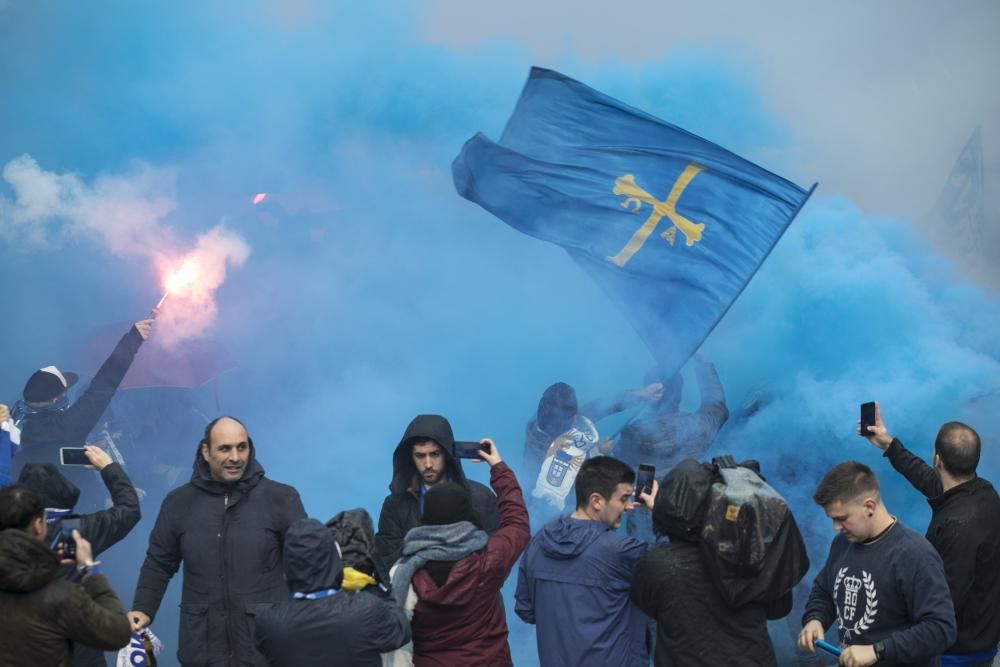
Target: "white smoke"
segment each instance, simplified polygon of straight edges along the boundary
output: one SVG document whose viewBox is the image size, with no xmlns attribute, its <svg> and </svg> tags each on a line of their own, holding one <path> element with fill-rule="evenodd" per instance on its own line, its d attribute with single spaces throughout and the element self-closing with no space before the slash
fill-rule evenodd
<svg viewBox="0 0 1000 667">
<path fill-rule="evenodd" d="M 192 250 L 166 224 L 166 218 L 175 208 L 175 171 L 139 164 L 126 174 L 101 174 L 90 185 L 74 173 L 60 174 L 44 170 L 27 154 L 6 163 L 2 175 L 14 193 L 13 200 L 0 195 L 0 233 L 7 245 L 23 252 L 34 252 L 59 245 L 66 240 L 80 240 L 96 243 L 111 254 L 121 258 L 144 260 L 157 269 L 157 276 L 150 278 L 161 283 L 186 260 L 197 267 L 197 277 L 186 290 L 168 298 L 157 326 L 160 343 L 172 344 L 203 334 L 216 319 L 215 291 L 225 280 L 227 267 L 239 267 L 246 261 L 251 249 L 244 239 L 221 223 L 198 237 Z"/>
</svg>

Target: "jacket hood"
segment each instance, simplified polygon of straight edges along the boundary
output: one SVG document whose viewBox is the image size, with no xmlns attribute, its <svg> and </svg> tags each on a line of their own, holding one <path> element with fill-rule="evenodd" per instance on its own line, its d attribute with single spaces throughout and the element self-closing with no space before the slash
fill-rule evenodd
<svg viewBox="0 0 1000 667">
<path fill-rule="evenodd" d="M 540 548 L 547 556 L 554 559 L 569 560 L 577 557 L 585 551 L 593 542 L 610 529 L 599 521 L 574 519 L 568 515 L 564 515 L 544 526 L 538 535 Z"/>
<path fill-rule="evenodd" d="M 343 562 L 339 548 L 330 530 L 318 520 L 306 518 L 295 521 L 287 530 L 283 548 L 283 562 L 286 580 L 291 591 L 307 593 L 331 588 L 340 589 L 343 575 Z"/>
<path fill-rule="evenodd" d="M 248 462 L 242 478 L 230 484 L 217 481 L 212 476 L 208 464 L 204 459 L 201 453 L 201 444 L 197 444 L 190 483 L 195 486 L 211 493 L 221 495 L 228 492 L 231 488 L 244 492 L 256 485 L 264 476 L 265 472 L 263 468 L 257 461 L 255 455 L 255 448 L 251 439 L 249 439 L 250 452 Z"/>
<path fill-rule="evenodd" d="M 413 462 L 411 451 L 413 441 L 429 439 L 438 443 L 444 451 L 446 462 L 446 473 L 451 481 L 461 483 L 466 480 L 460 463 L 454 456 L 454 438 L 452 429 L 447 419 L 438 415 L 419 415 L 410 422 L 393 455 L 393 477 L 389 487 L 391 493 L 400 493 L 410 490 L 417 474 L 416 467 Z"/>
<path fill-rule="evenodd" d="M 336 542 L 340 545 L 342 558 L 345 568 L 349 567 L 368 575 L 372 575 L 378 583 L 389 583 L 388 572 L 376 547 L 373 520 L 366 510 L 359 508 L 340 512 L 327 522 L 326 526 Z"/>
<path fill-rule="evenodd" d="M 62 475 L 53 463 L 28 463 L 23 468 L 19 477 L 18 481 L 41 495 L 47 508 L 72 509 L 76 504 L 80 495 L 80 490 L 75 484 Z"/>
<path fill-rule="evenodd" d="M 712 466 L 700 463 L 693 459 L 685 459 L 672 469 L 663 477 L 652 514 L 652 521 L 655 532 L 659 535 L 667 535 L 673 540 L 681 540 L 691 542 L 699 542 L 712 484 L 716 481 L 716 475 Z"/>
<path fill-rule="evenodd" d="M 0 532 L 0 590 L 16 593 L 30 593 L 43 587 L 55 578 L 59 565 L 59 558 L 41 542 L 34 539 L 26 532 L 16 529 L 7 529 Z"/>
</svg>

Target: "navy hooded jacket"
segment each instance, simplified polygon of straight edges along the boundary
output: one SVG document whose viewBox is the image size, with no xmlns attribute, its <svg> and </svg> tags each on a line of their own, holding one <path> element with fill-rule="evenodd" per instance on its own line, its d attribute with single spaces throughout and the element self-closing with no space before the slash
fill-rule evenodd
<svg viewBox="0 0 1000 667">
<path fill-rule="evenodd" d="M 646 617 L 629 599 L 629 590 L 634 568 L 646 549 L 646 544 L 609 528 L 599 521 L 574 519 L 569 516 L 562 516 L 544 526 L 532 539 L 522 559 L 519 570 L 515 611 L 523 621 L 537 625 L 537 639 L 540 664 L 550 667 L 564 666 L 569 667 L 647 667 L 648 653 L 645 639 Z"/>
</svg>

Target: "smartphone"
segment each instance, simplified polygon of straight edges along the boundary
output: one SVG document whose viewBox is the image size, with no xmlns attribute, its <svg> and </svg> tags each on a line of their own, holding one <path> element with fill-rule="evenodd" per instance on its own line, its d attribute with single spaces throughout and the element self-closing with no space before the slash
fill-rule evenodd
<svg viewBox="0 0 1000 667">
<path fill-rule="evenodd" d="M 85 449 L 81 447 L 62 447 L 60 450 L 60 461 L 62 465 L 86 466 L 91 465 L 90 461 L 86 457 Z"/>
<path fill-rule="evenodd" d="M 636 497 L 643 493 L 651 493 L 656 470 L 655 466 L 647 464 L 639 464 L 636 478 L 635 493 Z"/>
<path fill-rule="evenodd" d="M 871 435 L 866 426 L 875 426 L 876 422 L 876 406 L 874 401 L 861 404 L 860 409 L 860 431 L 862 436 Z"/>
<path fill-rule="evenodd" d="M 481 460 L 480 451 L 490 452 L 491 448 L 490 444 L 482 444 L 476 441 L 454 441 L 454 454 L 456 458 L 462 459 Z"/>
<path fill-rule="evenodd" d="M 80 519 L 75 517 L 63 519 L 60 524 L 60 531 L 53 540 L 50 547 L 53 551 L 59 552 L 59 546 L 62 545 L 61 554 L 61 558 L 68 559 L 75 559 L 76 555 L 76 543 L 72 534 L 74 530 L 81 531 L 81 526 Z"/>
<path fill-rule="evenodd" d="M 838 648 L 827 642 L 823 640 L 815 640 L 815 646 L 835 656 L 839 656 L 842 651 Z"/>
</svg>

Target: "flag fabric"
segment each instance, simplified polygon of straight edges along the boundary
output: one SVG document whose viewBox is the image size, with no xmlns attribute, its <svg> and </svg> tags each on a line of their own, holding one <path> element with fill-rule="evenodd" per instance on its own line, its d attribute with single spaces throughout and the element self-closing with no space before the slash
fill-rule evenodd
<svg viewBox="0 0 1000 667">
<path fill-rule="evenodd" d="M 992 262 L 991 250 L 993 245 L 985 232 L 984 182 L 981 128 L 977 127 L 965 145 L 949 175 L 934 208 L 923 222 L 932 242 L 966 264 L 979 261 Z"/>
<path fill-rule="evenodd" d="M 452 166 L 457 192 L 522 232 L 562 246 L 620 308 L 665 371 L 676 372 L 700 345 L 739 295 L 811 193 L 702 138 L 624 104 L 555 71 L 533 68 L 515 109 L 498 143 L 479 133 L 466 142 Z"/>
</svg>

